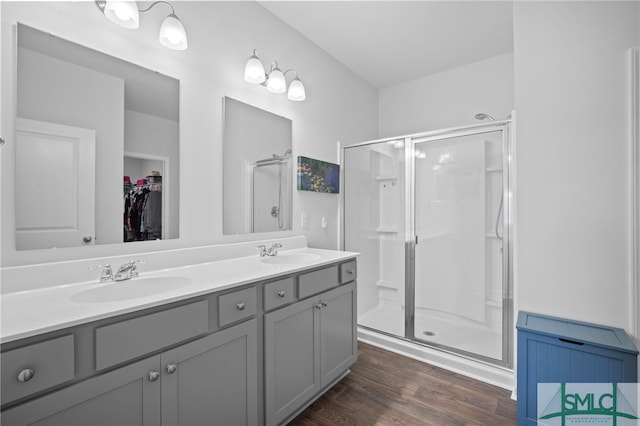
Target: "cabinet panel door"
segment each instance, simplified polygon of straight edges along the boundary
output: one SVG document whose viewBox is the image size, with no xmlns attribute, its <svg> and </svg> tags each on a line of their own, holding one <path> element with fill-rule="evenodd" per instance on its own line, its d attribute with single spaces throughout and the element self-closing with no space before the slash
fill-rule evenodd
<svg viewBox="0 0 640 426">
<path fill-rule="evenodd" d="M 312 298 L 294 304 L 265 315 L 265 383 L 266 405 L 266 422 L 268 426 L 278 424 L 292 414 L 317 393 L 320 389 L 319 369 L 320 365 L 319 354 L 319 316 L 317 310 L 318 298 Z"/>
<path fill-rule="evenodd" d="M 79 383 L 3 412 L 0 419 L 3 426 L 31 425 L 36 426 L 112 426 L 116 425 L 131 426 L 156 426 L 160 424 L 160 380 L 150 381 L 149 376 L 150 371 L 158 371 L 160 358 L 156 356 Z"/>
<path fill-rule="evenodd" d="M 250 426 L 257 424 L 258 408 L 258 375 L 257 320 L 253 319 L 166 352 L 162 354 L 162 404 L 163 426 L 238 425 Z"/>
<path fill-rule="evenodd" d="M 352 283 L 320 295 L 322 307 L 320 311 L 321 349 L 321 386 L 325 387 L 340 376 L 346 369 L 356 361 L 357 357 L 356 314 L 356 283 Z"/>
</svg>

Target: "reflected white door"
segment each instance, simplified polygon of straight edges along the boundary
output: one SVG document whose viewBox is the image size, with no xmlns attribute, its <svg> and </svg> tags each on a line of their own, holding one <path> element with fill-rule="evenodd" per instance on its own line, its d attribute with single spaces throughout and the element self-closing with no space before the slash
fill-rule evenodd
<svg viewBox="0 0 640 426">
<path fill-rule="evenodd" d="M 17 250 L 90 245 L 95 244 L 95 131 L 93 130 L 18 118 L 16 122 L 16 240 Z"/>
</svg>

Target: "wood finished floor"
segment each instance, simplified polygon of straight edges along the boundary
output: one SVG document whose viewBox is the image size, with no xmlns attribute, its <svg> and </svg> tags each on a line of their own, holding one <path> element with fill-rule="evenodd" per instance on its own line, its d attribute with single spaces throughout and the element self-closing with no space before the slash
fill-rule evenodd
<svg viewBox="0 0 640 426">
<path fill-rule="evenodd" d="M 351 374 L 337 384 L 292 421 L 290 425 L 296 426 L 321 425 L 422 425 L 445 426 L 463 425 L 468 426 L 512 426 L 516 424 L 516 403 L 510 397 L 512 392 L 360 342 L 358 346 L 359 360 L 353 365 Z"/>
</svg>

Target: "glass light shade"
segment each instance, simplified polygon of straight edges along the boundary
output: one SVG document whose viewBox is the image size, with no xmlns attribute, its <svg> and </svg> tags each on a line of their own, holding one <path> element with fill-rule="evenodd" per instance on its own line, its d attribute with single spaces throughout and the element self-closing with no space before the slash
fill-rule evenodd
<svg viewBox="0 0 640 426">
<path fill-rule="evenodd" d="M 286 81 L 284 75 L 280 69 L 277 66 L 269 75 L 267 82 L 267 90 L 273 93 L 284 93 L 286 90 Z"/>
<path fill-rule="evenodd" d="M 294 101 L 301 101 L 305 100 L 306 96 L 305 90 L 304 86 L 299 78 L 295 78 L 291 83 L 289 87 L 288 94 L 288 99 Z"/>
<path fill-rule="evenodd" d="M 182 24 L 175 14 L 169 14 L 163 22 L 160 30 L 159 41 L 165 47 L 175 50 L 185 50 L 187 47 L 187 39 L 185 30 Z"/>
<path fill-rule="evenodd" d="M 118 25 L 125 28 L 134 29 L 138 28 L 139 24 L 139 14 L 136 1 L 106 1 L 104 9 L 104 13 L 107 18 Z"/>
<path fill-rule="evenodd" d="M 245 68 L 244 75 L 245 81 L 250 83 L 259 84 L 264 82 L 266 78 L 264 66 L 257 56 L 254 53 L 247 62 Z"/>
</svg>

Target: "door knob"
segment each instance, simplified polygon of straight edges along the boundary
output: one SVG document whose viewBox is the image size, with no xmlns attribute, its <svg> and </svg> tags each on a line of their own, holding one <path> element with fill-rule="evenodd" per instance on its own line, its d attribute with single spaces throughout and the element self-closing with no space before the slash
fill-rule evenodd
<svg viewBox="0 0 640 426">
<path fill-rule="evenodd" d="M 84 236 L 83 238 L 83 242 L 86 243 L 90 243 L 92 241 L 92 237 L 90 236 Z"/>
</svg>

